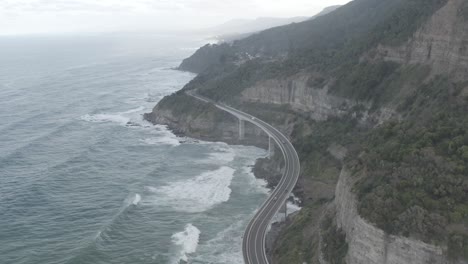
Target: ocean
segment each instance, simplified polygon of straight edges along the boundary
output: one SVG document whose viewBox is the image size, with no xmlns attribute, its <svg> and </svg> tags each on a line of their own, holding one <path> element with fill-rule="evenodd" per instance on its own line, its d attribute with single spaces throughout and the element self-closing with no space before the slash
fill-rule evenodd
<svg viewBox="0 0 468 264">
<path fill-rule="evenodd" d="M 207 41 L 199 36 L 177 36 L 158 34 L 97 34 L 93 35 L 65 36 L 1 37 L 0 43 L 0 264 L 92 264 L 125 263 L 133 264 L 154 263 L 242 263 L 241 242 L 245 226 L 269 194 L 264 182 L 256 179 L 250 170 L 257 158 L 267 155 L 266 151 L 255 147 L 229 145 L 176 137 L 165 127 L 143 121 L 142 114 L 150 111 L 160 99 L 182 88 L 195 75 L 172 69 Z"/>
</svg>

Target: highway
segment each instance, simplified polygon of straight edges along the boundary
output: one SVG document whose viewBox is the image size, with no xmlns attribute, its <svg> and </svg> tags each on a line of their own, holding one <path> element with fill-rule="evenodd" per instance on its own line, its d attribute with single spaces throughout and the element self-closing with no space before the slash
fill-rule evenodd
<svg viewBox="0 0 468 264">
<path fill-rule="evenodd" d="M 276 142 L 284 157 L 285 165 L 282 178 L 267 200 L 262 205 L 248 225 L 244 234 L 242 247 L 244 262 L 247 264 L 268 264 L 269 262 L 266 254 L 265 241 L 267 230 L 273 218 L 286 201 L 297 182 L 300 171 L 300 163 L 299 158 L 293 146 L 289 141 L 287 137 L 271 125 L 257 118 L 227 105 L 215 102 L 205 97 L 196 94 L 192 92 L 187 92 L 187 94 L 207 103 L 211 103 L 218 108 L 231 114 L 242 120 L 249 122 L 260 128 L 270 136 Z"/>
</svg>

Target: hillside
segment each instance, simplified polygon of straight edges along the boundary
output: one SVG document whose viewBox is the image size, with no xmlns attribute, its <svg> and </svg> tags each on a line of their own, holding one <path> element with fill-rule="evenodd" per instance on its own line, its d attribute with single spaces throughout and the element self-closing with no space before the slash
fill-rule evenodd
<svg viewBox="0 0 468 264">
<path fill-rule="evenodd" d="M 237 19 L 231 20 L 216 27 L 208 30 L 218 35 L 235 34 L 240 34 L 258 32 L 269 28 L 281 26 L 304 21 L 310 18 L 306 17 L 280 18 L 270 17 L 263 17 L 255 19 Z"/>
<path fill-rule="evenodd" d="M 316 18 L 327 14 L 333 11 L 340 6 L 336 5 L 335 6 L 325 7 L 322 11 L 315 15 L 311 17 L 298 17 L 286 18 L 264 17 L 259 18 L 255 19 L 234 19 L 213 28 L 207 29 L 207 33 L 213 34 L 217 35 L 217 38 L 224 42 L 231 42 L 242 39 L 264 30 L 276 27 L 302 22 L 306 20 L 312 20 Z"/>
<path fill-rule="evenodd" d="M 468 263 L 468 115 L 468 2 L 461 0 L 356 0 L 326 15 L 299 23 L 266 30 L 231 44 L 207 45 L 182 62 L 180 69 L 200 73 L 195 79 L 185 86 L 184 90 L 194 89 L 205 96 L 234 105 L 273 124 L 289 135 L 300 156 L 302 171 L 300 181 L 294 192 L 302 201 L 303 209 L 284 226 L 270 251 L 274 263 L 431 263 Z M 197 123 L 211 124 L 217 122 L 211 109 L 198 105 L 182 91 L 162 100 L 147 117 L 150 121 L 168 124 L 171 128 L 184 127 L 184 134 L 197 136 L 191 128 Z M 263 174 L 275 174 L 268 160 L 260 160 L 255 170 Z M 209 135 L 214 132 L 207 126 L 197 126 L 197 134 Z M 176 105 L 184 105 L 184 110 L 178 110 Z M 269 181 L 274 186 L 274 177 Z"/>
</svg>

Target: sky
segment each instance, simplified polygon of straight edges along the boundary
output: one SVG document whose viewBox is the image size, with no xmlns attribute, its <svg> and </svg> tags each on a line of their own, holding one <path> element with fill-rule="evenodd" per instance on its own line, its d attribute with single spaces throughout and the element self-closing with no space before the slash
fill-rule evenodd
<svg viewBox="0 0 468 264">
<path fill-rule="evenodd" d="M 328 6 L 346 3 L 350 0 L 0 0 L 0 35 L 51 34 L 64 33 L 138 31 L 160 31 L 189 30 L 206 28 L 221 24 L 232 19 L 266 17 L 279 17 L 312 16 Z"/>
</svg>

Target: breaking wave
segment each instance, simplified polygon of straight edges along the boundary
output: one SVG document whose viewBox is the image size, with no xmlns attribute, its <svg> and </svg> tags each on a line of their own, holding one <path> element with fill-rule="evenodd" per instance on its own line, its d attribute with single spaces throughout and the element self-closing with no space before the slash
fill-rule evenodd
<svg viewBox="0 0 468 264">
<path fill-rule="evenodd" d="M 154 126 L 155 130 L 151 132 L 157 136 L 153 137 L 140 140 L 149 145 L 166 145 L 179 146 L 181 143 L 180 138 L 175 135 L 165 127 L 163 126 Z"/>
<path fill-rule="evenodd" d="M 236 154 L 233 148 L 230 146 L 224 143 L 208 143 L 207 145 L 213 152 L 209 154 L 209 158 L 199 161 L 202 163 L 207 163 L 224 164 L 228 163 L 234 160 Z M 207 143 L 203 143 L 201 144 L 205 144 Z"/>
<path fill-rule="evenodd" d="M 117 123 L 121 125 L 126 125 L 130 122 L 132 114 L 140 112 L 144 110 L 144 107 L 137 107 L 139 108 L 132 109 L 127 111 L 115 113 L 93 114 L 92 115 L 88 114 L 81 116 L 81 120 L 88 121 L 86 122 L 101 123 Z"/>
<path fill-rule="evenodd" d="M 168 206 L 175 211 L 194 212 L 202 212 L 210 209 L 214 206 L 229 200 L 231 192 L 230 186 L 235 170 L 232 168 L 224 166 L 216 170 L 203 173 L 196 177 L 185 181 L 174 182 L 160 188 L 148 187 L 148 189 L 156 195 L 154 202 L 159 205 L 163 204 Z"/>
<path fill-rule="evenodd" d="M 132 204 L 136 206 L 137 205 L 138 205 L 141 200 L 141 196 L 138 194 L 136 194 L 134 200 L 133 198 Z"/>
<path fill-rule="evenodd" d="M 247 224 L 246 219 L 234 221 L 230 226 L 216 234 L 216 236 L 205 243 L 201 244 L 198 250 L 196 258 L 192 260 L 195 263 L 213 263 L 234 264 L 243 263 L 242 248 L 241 249 L 242 241 L 242 236 L 244 232 L 245 225 Z"/>
<path fill-rule="evenodd" d="M 188 254 L 195 253 L 198 246 L 200 233 L 201 233 L 199 229 L 191 224 L 185 226 L 184 231 L 173 234 L 171 238 L 173 243 L 177 248 L 176 258 L 174 263 L 178 264 L 181 261 L 188 262 Z"/>
</svg>

